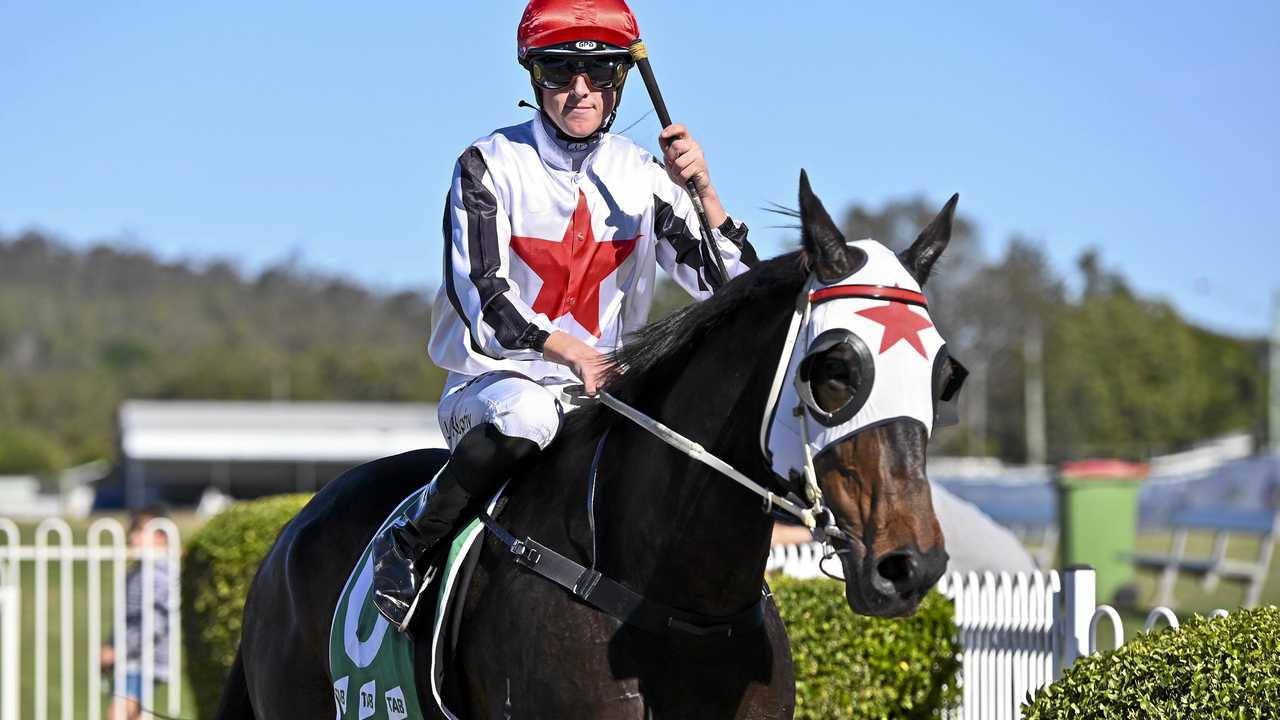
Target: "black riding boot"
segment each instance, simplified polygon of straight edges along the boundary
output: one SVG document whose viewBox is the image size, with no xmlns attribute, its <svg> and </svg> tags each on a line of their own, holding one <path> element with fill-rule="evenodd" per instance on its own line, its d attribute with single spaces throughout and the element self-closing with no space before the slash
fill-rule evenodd
<svg viewBox="0 0 1280 720">
<path fill-rule="evenodd" d="M 533 456 L 539 446 L 527 439 L 506 437 L 490 423 L 474 427 L 459 442 L 445 467 L 410 506 L 373 540 L 371 550 L 374 566 L 373 590 L 375 606 L 401 633 L 407 628 L 415 610 L 419 594 L 435 575 L 436 568 L 430 567 L 429 556 L 438 543 L 452 535 L 460 518 L 475 512 L 494 494 L 518 463 Z"/>
</svg>

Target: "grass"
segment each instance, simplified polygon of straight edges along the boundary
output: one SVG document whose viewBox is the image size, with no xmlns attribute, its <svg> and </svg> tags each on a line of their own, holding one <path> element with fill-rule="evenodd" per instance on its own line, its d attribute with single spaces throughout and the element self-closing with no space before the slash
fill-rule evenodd
<svg viewBox="0 0 1280 720">
<path fill-rule="evenodd" d="M 1238 583 L 1220 583 L 1214 590 L 1205 592 L 1198 578 L 1185 575 L 1178 577 L 1174 592 L 1175 609 L 1180 614 L 1194 612 L 1204 613 L 1219 607 L 1229 610 L 1239 607 L 1244 599 L 1246 586 Z M 1259 552 L 1259 539 L 1255 536 L 1233 535 L 1228 546 L 1227 557 L 1253 561 Z M 1170 548 L 1171 532 L 1148 532 L 1139 535 L 1137 545 L 1138 552 L 1165 552 Z M 1280 604 L 1280 575 L 1277 571 L 1277 562 L 1273 560 L 1260 600 L 1260 606 Z M 1187 557 L 1208 556 L 1213 548 L 1213 532 L 1193 532 L 1188 536 Z M 1139 598 L 1148 605 L 1153 604 L 1157 593 L 1158 573 L 1139 573 Z"/>
<path fill-rule="evenodd" d="M 1240 607 L 1244 600 L 1247 587 L 1241 583 L 1219 582 L 1216 588 L 1207 591 L 1198 577 L 1182 574 L 1176 581 L 1171 608 L 1181 622 L 1196 613 L 1206 615 L 1219 607 L 1231 611 Z M 1138 607 L 1119 610 L 1123 623 L 1126 642 L 1141 633 L 1148 613 L 1157 603 L 1159 572 L 1142 571 L 1137 573 Z M 1253 561 L 1258 557 L 1259 540 L 1256 536 L 1233 535 L 1227 547 L 1227 557 Z M 1137 539 L 1137 552 L 1168 552 L 1173 535 L 1169 530 L 1141 532 Z M 1261 596 L 1260 605 L 1280 605 L 1280 559 L 1273 559 Z M 1207 531 L 1190 533 L 1186 548 L 1186 557 L 1208 556 L 1212 552 L 1214 533 Z M 1098 633 L 1098 647 L 1108 649 L 1113 647 L 1114 635 L 1108 622 L 1100 621 Z M 1163 629 L 1168 626 L 1161 620 L 1156 629 Z"/>
</svg>

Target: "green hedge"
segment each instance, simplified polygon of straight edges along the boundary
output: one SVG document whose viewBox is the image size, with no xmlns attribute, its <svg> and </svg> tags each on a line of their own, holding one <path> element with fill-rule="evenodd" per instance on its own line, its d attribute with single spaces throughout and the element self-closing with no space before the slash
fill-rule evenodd
<svg viewBox="0 0 1280 720">
<path fill-rule="evenodd" d="M 915 616 L 909 619 L 878 619 L 853 614 L 847 605 L 842 586 L 829 580 L 799 581 L 781 578 L 772 581 L 774 595 L 789 633 L 797 680 L 797 720 L 937 718 L 945 707 L 954 706 L 960 693 L 955 679 L 960 667 L 951 602 L 936 593 L 929 593 Z"/>
<path fill-rule="evenodd" d="M 797 679 L 797 720 L 843 718 L 934 718 L 957 697 L 955 677 L 959 667 L 951 603 L 931 592 L 915 617 L 905 620 L 882 620 L 853 615 L 845 602 L 842 586 L 830 581 L 797 581 L 778 577 L 772 581 L 774 594 L 790 635 Z M 182 578 L 184 599 L 183 630 L 190 679 L 201 719 L 212 715 L 239 642 L 244 601 L 254 573 L 282 527 L 310 498 L 306 495 L 289 495 L 236 504 L 213 518 L 188 540 Z"/>
<path fill-rule="evenodd" d="M 183 612 L 183 637 L 189 677 L 196 699 L 198 718 L 209 718 L 213 716 L 227 674 L 233 662 L 240 638 L 244 603 L 254 574 L 282 528 L 309 499 L 311 495 L 286 495 L 235 504 L 214 517 L 187 540 L 182 574 Z"/>
<path fill-rule="evenodd" d="M 1249 611 L 1240 609 L 1227 617 L 1210 620 L 1197 616 L 1178 629 L 1141 635 L 1118 649 L 1079 660 L 1059 680 L 1038 693 L 1026 713 L 1027 720 L 1121 719 L 1178 720 L 1207 718 L 1262 720 L 1276 717 L 1280 709 L 1280 610 L 1273 606 Z"/>
</svg>

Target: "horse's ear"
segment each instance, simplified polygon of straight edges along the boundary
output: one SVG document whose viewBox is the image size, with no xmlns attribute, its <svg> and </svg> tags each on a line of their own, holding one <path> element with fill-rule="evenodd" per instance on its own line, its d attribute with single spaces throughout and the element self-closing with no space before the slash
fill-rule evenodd
<svg viewBox="0 0 1280 720">
<path fill-rule="evenodd" d="M 820 280 L 828 283 L 846 276 L 855 269 L 843 236 L 817 197 L 813 193 L 806 173 L 802 168 L 800 176 L 799 202 L 803 247 L 810 259 L 812 268 Z"/>
<path fill-rule="evenodd" d="M 920 285 L 924 286 L 936 261 L 947 247 L 951 236 L 953 218 L 958 199 L 958 193 L 952 196 L 938 214 L 920 234 L 913 244 L 898 257 Z"/>
</svg>

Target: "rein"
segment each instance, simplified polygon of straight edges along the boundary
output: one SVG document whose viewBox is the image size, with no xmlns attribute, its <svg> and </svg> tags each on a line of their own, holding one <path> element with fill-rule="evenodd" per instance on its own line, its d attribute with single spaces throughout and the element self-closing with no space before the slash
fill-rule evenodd
<svg viewBox="0 0 1280 720">
<path fill-rule="evenodd" d="M 747 476 L 697 443 L 604 391 L 600 391 L 597 397 L 600 402 L 680 452 L 720 473 L 763 499 L 765 513 L 772 513 L 775 507 L 797 519 L 823 542 L 833 539 L 849 540 L 848 535 L 836 526 L 834 515 L 826 508 L 823 494 L 816 478 L 812 453 L 809 447 L 808 419 L 801 402 L 792 412 L 801 419 L 800 426 L 804 450 L 804 494 L 807 506 L 777 494 Z M 766 440 L 769 426 L 773 417 L 796 341 L 809 325 L 812 305 L 841 296 L 849 296 L 856 292 L 861 297 L 890 297 L 897 300 L 910 291 L 876 286 L 853 286 L 809 292 L 814 280 L 812 274 L 802 287 L 796 301 L 785 341 L 771 386 L 762 422 L 761 446 L 767 460 L 769 456 Z M 571 404 L 583 402 L 584 396 L 565 397 Z M 836 296 L 831 290 L 853 291 Z M 819 526 L 819 518 L 826 520 Z"/>
<path fill-rule="evenodd" d="M 681 610 L 650 601 L 595 569 L 594 494 L 598 465 L 608 434 L 607 430 L 600 440 L 591 467 L 588 500 L 592 540 L 592 568 L 588 568 L 528 537 L 519 540 L 484 512 L 479 517 L 493 535 L 510 551 L 518 564 L 563 587 L 575 597 L 624 622 L 657 632 L 676 630 L 696 637 L 717 636 L 729 637 L 761 627 L 769 589 L 765 586 L 762 599 L 737 615 L 714 617 Z M 577 407 L 596 400 L 689 458 L 705 465 L 762 498 L 764 513 L 780 510 L 798 519 L 815 537 L 833 549 L 824 560 L 837 553 L 830 541 L 851 539 L 836 524 L 834 515 L 826 508 L 823 494 L 818 484 L 809 443 L 808 420 L 802 403 L 792 410 L 799 418 L 804 450 L 804 500 L 797 501 L 769 490 L 709 451 L 705 447 L 602 390 L 594 399 L 576 392 L 582 386 L 572 386 L 561 391 L 563 401 Z M 761 439 L 766 458 L 770 457 L 765 441 L 797 339 L 809 325 L 812 306 L 825 300 L 854 295 L 911 302 L 902 296 L 908 291 L 876 286 L 854 286 L 838 295 L 827 290 L 810 293 L 812 278 L 804 284 L 797 301 L 765 408 Z"/>
<path fill-rule="evenodd" d="M 691 440 L 605 392 L 601 391 L 599 395 L 600 402 L 687 456 L 712 468 L 765 500 L 764 512 L 769 513 L 776 507 L 799 519 L 810 530 L 816 527 L 815 507 L 805 508 L 787 498 L 775 494 L 705 449 L 701 444 Z"/>
<path fill-rule="evenodd" d="M 776 494 L 708 451 L 701 445 L 601 390 L 597 396 L 600 402 L 685 455 L 715 470 L 763 499 L 765 513 L 771 513 L 776 508 L 794 517 L 825 544 L 834 539 L 849 541 L 849 536 L 836 525 L 834 514 L 827 509 L 822 491 L 817 481 L 812 454 L 809 445 L 808 419 L 802 402 L 791 411 L 799 418 L 802 438 L 804 482 L 802 504 Z M 760 437 L 762 450 L 767 461 L 770 455 L 767 445 L 768 430 L 774 415 L 796 342 L 809 324 L 813 305 L 837 297 L 846 297 L 857 293 L 861 297 L 886 297 L 901 300 L 908 291 L 877 286 L 853 286 L 810 291 L 815 276 L 810 275 L 797 297 L 784 344 L 770 389 L 764 412 Z M 833 290 L 848 291 L 835 296 Z M 819 526 L 819 519 L 826 520 Z"/>
</svg>

